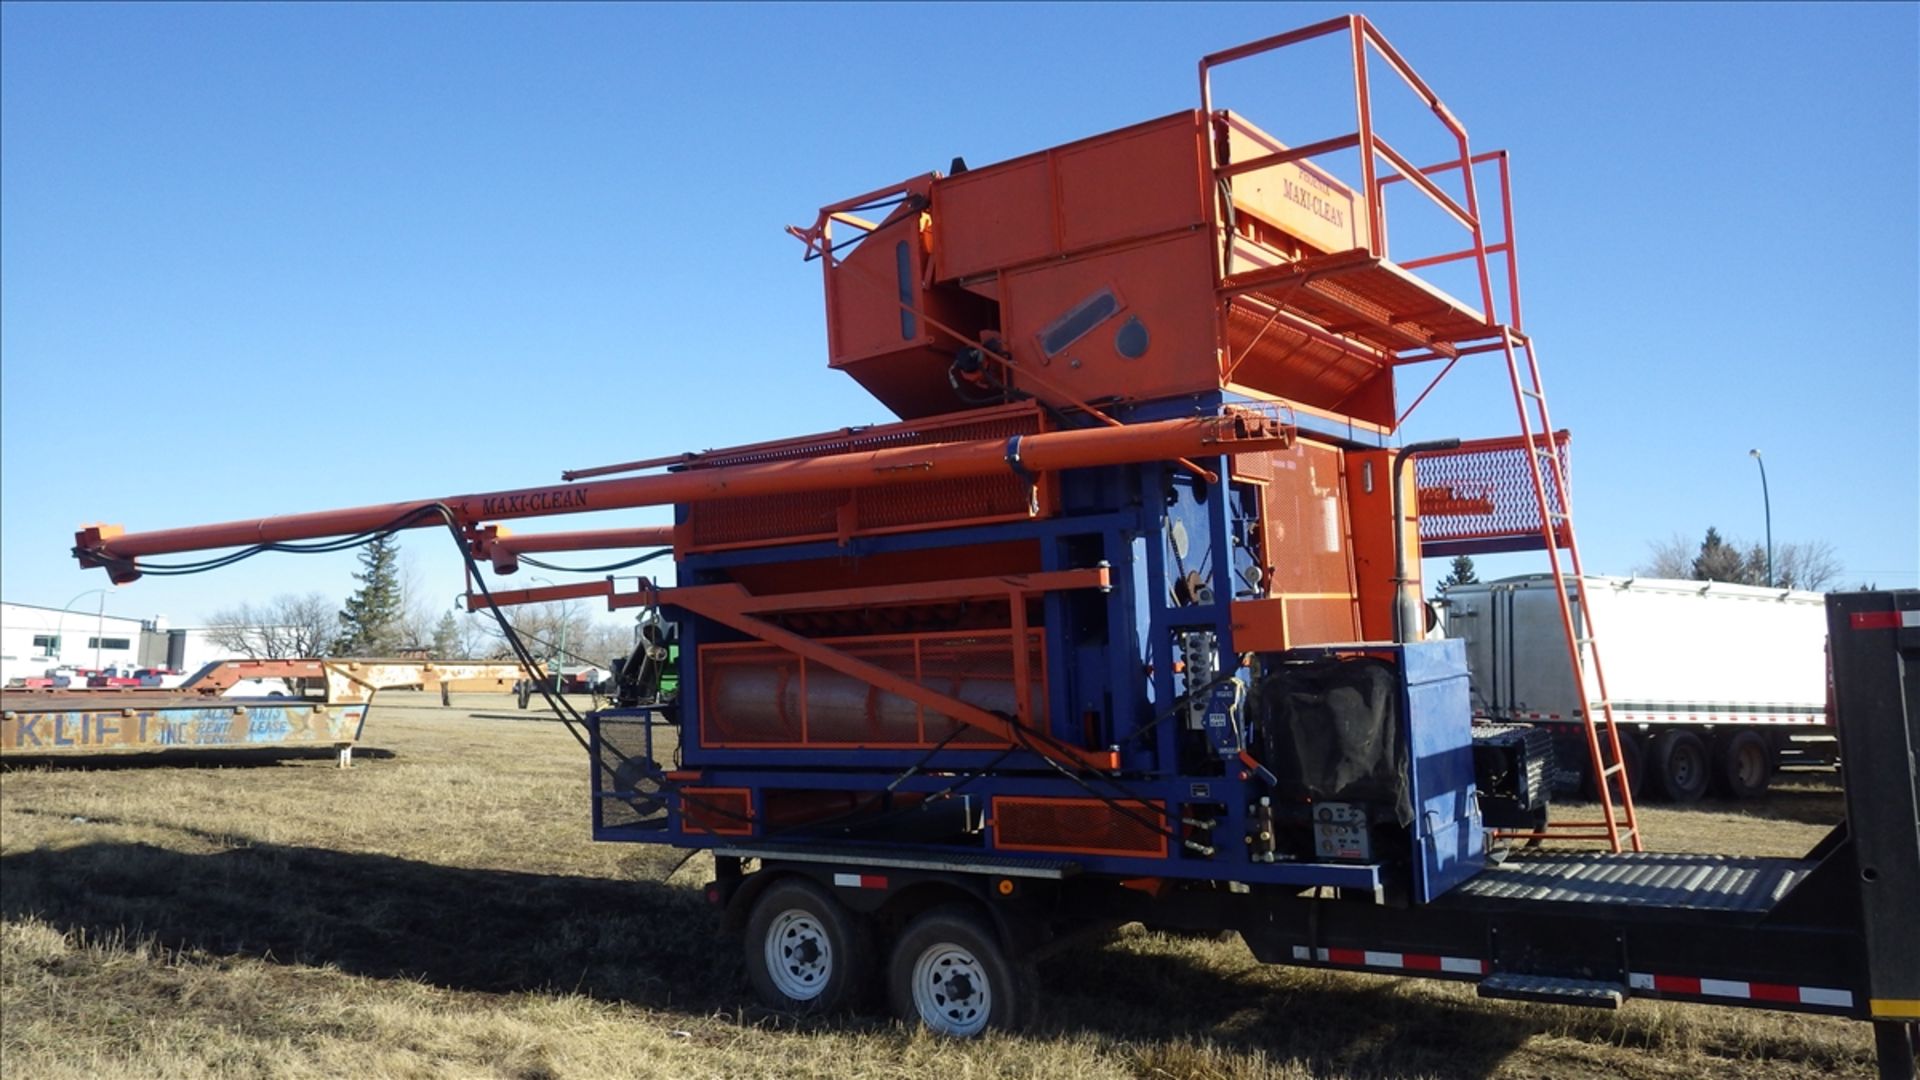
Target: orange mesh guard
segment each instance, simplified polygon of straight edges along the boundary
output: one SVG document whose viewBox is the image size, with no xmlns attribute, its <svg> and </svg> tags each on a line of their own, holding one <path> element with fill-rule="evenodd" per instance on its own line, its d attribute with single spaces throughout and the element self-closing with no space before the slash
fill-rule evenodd
<svg viewBox="0 0 1920 1080">
<path fill-rule="evenodd" d="M 682 791 L 682 828 L 684 832 L 720 835 L 753 835 L 752 793 L 748 788 L 696 788 L 688 787 Z"/>
<path fill-rule="evenodd" d="M 1420 537 L 1423 553 L 1429 556 L 1541 549 L 1544 533 L 1524 440 L 1518 436 L 1464 442 L 1455 450 L 1423 453 L 1414 460 Z M 1556 486 L 1553 469 L 1542 472 L 1550 514 L 1566 514 L 1566 500 Z M 1567 471 L 1569 433 L 1563 429 L 1552 434 L 1552 444 L 1563 474 Z M 1566 547 L 1564 515 L 1554 524 L 1559 546 Z"/>
<path fill-rule="evenodd" d="M 1120 799 L 1113 804 L 1097 799 L 996 796 L 991 800 L 994 848 L 1003 850 L 1161 858 L 1168 854 L 1167 835 L 1135 818 L 1153 822 L 1165 828 L 1164 804 L 1156 801 L 1143 804 Z"/>
<path fill-rule="evenodd" d="M 700 647 L 702 746 L 717 748 L 923 748 L 946 740 L 951 746 L 1001 747 L 1009 744 L 894 694 L 813 663 L 776 646 L 754 643 L 723 643 Z M 881 636 L 826 642 L 853 656 L 963 701 L 1012 716 L 1018 713 L 1011 631 L 981 631 L 972 633 Z M 1029 633 L 1030 715 L 1044 715 L 1046 684 L 1041 633 Z"/>
</svg>

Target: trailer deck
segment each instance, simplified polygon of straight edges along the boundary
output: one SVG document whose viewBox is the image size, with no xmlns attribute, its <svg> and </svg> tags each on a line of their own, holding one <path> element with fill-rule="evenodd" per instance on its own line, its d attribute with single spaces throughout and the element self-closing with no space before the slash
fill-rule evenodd
<svg viewBox="0 0 1920 1080">
<path fill-rule="evenodd" d="M 1489 868 L 1455 889 L 1456 903 L 1487 907 L 1511 904 L 1565 903 L 1620 906 L 1635 914 L 1652 910 L 1764 913 L 1814 872 L 1817 862 L 1799 859 L 1663 853 L 1553 853 L 1519 853 Z"/>
</svg>

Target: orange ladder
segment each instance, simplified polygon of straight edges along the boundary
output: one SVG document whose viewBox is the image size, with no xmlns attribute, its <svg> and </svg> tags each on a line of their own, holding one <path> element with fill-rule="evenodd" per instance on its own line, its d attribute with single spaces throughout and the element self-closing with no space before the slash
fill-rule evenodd
<svg viewBox="0 0 1920 1080">
<path fill-rule="evenodd" d="M 1644 850 L 1617 725 L 1601 659 L 1584 570 L 1574 530 L 1570 492 L 1565 465 L 1551 437 L 1552 425 L 1537 360 L 1530 337 L 1510 327 L 1501 327 L 1501 337 L 1560 612 L 1572 674 L 1583 698 L 1587 697 L 1582 658 L 1584 651 L 1599 700 L 1588 701 L 1581 713 L 1601 814 L 1600 820 L 1549 821 L 1542 832 L 1506 833 L 1510 838 L 1537 839 L 1606 840 L 1613 852 Z M 1576 601 L 1585 620 L 1586 637 L 1581 636 L 1573 614 Z M 1568 587 L 1569 569 L 1573 586 L 1571 598 Z M 1567 550 L 1564 565 L 1559 549 Z"/>
</svg>

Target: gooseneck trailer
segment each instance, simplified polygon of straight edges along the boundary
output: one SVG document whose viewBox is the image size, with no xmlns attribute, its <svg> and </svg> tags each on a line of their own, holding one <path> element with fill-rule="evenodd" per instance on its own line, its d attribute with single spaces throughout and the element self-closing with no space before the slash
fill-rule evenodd
<svg viewBox="0 0 1920 1080">
<path fill-rule="evenodd" d="M 1019 1023 L 1034 1007 L 1033 961 L 1120 922 L 1239 932 L 1262 960 L 1471 980 L 1484 995 L 1610 1007 L 1637 995 L 1802 1010 L 1874 1020 L 1886 1075 L 1911 1077 L 1920 957 L 1911 918 L 1920 872 L 1914 764 L 1917 593 L 1834 597 L 1839 724 L 1874 764 L 1848 773 L 1849 822 L 1801 861 L 1646 853 L 1573 527 L 1566 435 L 1552 425 L 1532 337 L 1523 329 L 1506 154 L 1471 151 L 1463 125 L 1368 21 L 1354 15 L 1215 54 L 1200 63 L 1201 106 L 994 165 L 929 173 L 827 206 L 795 235 L 824 274 L 829 358 L 899 416 L 899 422 L 572 471 L 558 485 L 145 533 L 93 525 L 76 536 L 76 556 L 119 580 L 213 568 L 240 556 L 431 525 L 450 529 L 467 555 L 472 609 L 590 596 L 638 613 L 643 644 L 621 669 L 617 703 L 583 717 L 596 839 L 711 851 L 717 871 L 707 895 L 743 934 L 754 989 L 783 1009 L 837 1009 L 882 983 L 900 1014 L 954 1036 Z M 1520 726 L 1474 727 L 1463 643 L 1422 640 L 1420 554 L 1535 548 L 1547 554 L 1566 658 L 1584 658 L 1598 694 L 1571 746 L 1597 778 L 1597 810 L 1546 819 L 1552 740 Z M 1330 46 L 1351 60 L 1355 132 L 1291 146 L 1215 100 L 1215 69 Z M 1400 426 L 1448 371 L 1478 356 L 1506 365 L 1518 435 L 1395 445 Z M 497 591 L 480 567 L 508 573 L 531 552 L 616 548 L 671 541 L 674 583 L 627 577 Z M 1450 156 L 1415 166 L 1373 122 L 1373 80 L 1420 103 Z M 671 504 L 673 527 L 515 537 L 503 520 Z M 1453 232 L 1425 248 L 1409 248 L 1408 204 Z M 1499 855 L 1531 839 L 1605 847 Z M 243 551 L 193 563 L 168 554 L 244 545 Z M 1388 195 L 1403 226 L 1388 244 Z"/>
</svg>

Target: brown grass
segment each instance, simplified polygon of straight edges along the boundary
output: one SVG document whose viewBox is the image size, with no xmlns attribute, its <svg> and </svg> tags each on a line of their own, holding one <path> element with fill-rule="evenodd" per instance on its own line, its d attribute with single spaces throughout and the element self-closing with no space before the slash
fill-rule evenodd
<svg viewBox="0 0 1920 1080">
<path fill-rule="evenodd" d="M 1175 939 L 1135 929 L 1102 947 L 1064 956 L 1043 971 L 1044 1005 L 1036 1031 L 954 1044 L 879 1018 L 804 1022 L 755 1008 L 740 973 L 739 942 L 717 937 L 697 889 L 708 873 L 701 859 L 673 873 L 677 852 L 587 840 L 584 757 L 557 724 L 488 718 L 514 711 L 493 698 L 474 698 L 442 711 L 425 696 L 393 695 L 373 711 L 367 752 L 344 774 L 327 760 L 165 759 L 8 769 L 0 781 L 0 1068 L 7 1077 L 158 1076 L 601 1077 L 1143 1077 L 1642 1077 L 1872 1075 L 1870 1035 L 1864 1026 L 1820 1018 L 1641 1001 L 1613 1014 L 1482 1001 L 1458 984 L 1262 967 L 1237 943 Z M 1801 780 L 1757 809 L 1647 810 L 1648 833 L 1661 848 L 1800 854 L 1840 812 L 1836 788 Z"/>
</svg>

